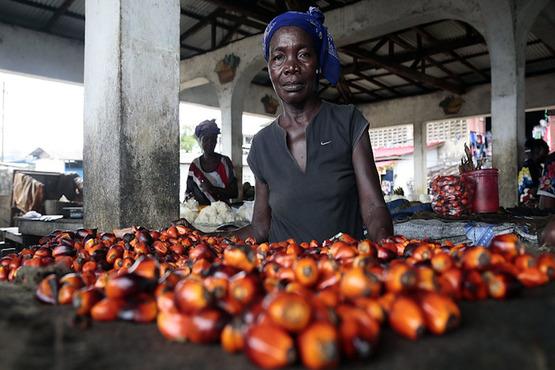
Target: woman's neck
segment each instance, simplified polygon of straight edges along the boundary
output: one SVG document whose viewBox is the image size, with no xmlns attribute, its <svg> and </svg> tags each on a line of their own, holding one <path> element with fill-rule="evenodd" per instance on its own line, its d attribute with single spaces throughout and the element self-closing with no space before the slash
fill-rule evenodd
<svg viewBox="0 0 555 370">
<path fill-rule="evenodd" d="M 322 103 L 321 99 L 317 98 L 309 100 L 301 104 L 297 105 L 287 104 L 282 102 L 283 114 L 282 112 L 280 122 L 285 126 L 296 125 L 300 125 L 304 126 L 308 125 L 318 112 Z"/>
</svg>

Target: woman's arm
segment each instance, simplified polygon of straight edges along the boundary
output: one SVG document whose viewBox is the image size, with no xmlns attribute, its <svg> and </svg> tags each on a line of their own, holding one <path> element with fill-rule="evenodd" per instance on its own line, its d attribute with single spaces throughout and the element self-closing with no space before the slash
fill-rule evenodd
<svg viewBox="0 0 555 370">
<path fill-rule="evenodd" d="M 248 237 L 254 237 L 258 243 L 268 241 L 271 219 L 271 209 L 269 205 L 269 192 L 268 185 L 256 179 L 255 187 L 256 185 L 255 200 L 251 224 L 231 233 L 244 240 Z"/>
<path fill-rule="evenodd" d="M 368 133 L 366 131 L 355 146 L 352 156 L 353 165 L 355 173 L 359 197 L 361 215 L 364 223 L 368 231 L 368 238 L 374 241 L 378 241 L 386 237 L 393 235 L 393 227 L 392 220 L 382 195 L 380 183 L 372 152 Z"/>
</svg>

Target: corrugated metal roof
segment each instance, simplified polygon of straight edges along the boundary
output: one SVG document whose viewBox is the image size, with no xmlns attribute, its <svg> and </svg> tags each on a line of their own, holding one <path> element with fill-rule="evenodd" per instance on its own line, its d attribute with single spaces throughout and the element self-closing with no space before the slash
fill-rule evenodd
<svg viewBox="0 0 555 370">
<path fill-rule="evenodd" d="M 72 3 L 68 10 L 77 14 L 85 15 L 85 0 L 77 0 Z"/>
</svg>

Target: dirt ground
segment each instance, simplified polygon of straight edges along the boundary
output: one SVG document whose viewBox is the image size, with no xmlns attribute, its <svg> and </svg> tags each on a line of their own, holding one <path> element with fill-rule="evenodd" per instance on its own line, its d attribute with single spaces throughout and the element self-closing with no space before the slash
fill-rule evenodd
<svg viewBox="0 0 555 370">
<path fill-rule="evenodd" d="M 203 345 L 172 343 L 165 340 L 158 331 L 155 324 L 141 325 L 122 322 L 106 323 L 93 323 L 87 328 L 74 322 L 72 308 L 43 305 L 34 299 L 33 291 L 22 284 L 0 283 L 0 370 L 22 369 L 44 370 L 95 369 L 109 370 L 134 369 L 178 369 L 182 370 L 223 369 L 256 369 L 244 356 L 227 354 L 216 345 Z M 555 369 L 555 283 L 549 286 L 526 291 L 523 296 L 504 302 L 488 301 L 462 304 L 463 324 L 458 330 L 443 337 L 427 336 L 417 342 L 413 342 L 400 338 L 389 329 L 385 328 L 380 347 L 374 357 L 364 361 L 343 363 L 342 369 L 402 370 L 409 369 L 536 369 L 540 370 Z"/>
</svg>

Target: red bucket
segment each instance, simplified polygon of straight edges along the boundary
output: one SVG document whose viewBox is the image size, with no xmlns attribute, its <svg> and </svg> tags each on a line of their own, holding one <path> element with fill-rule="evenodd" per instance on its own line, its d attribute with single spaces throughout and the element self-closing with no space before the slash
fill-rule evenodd
<svg viewBox="0 0 555 370">
<path fill-rule="evenodd" d="M 474 197 L 472 205 L 472 211 L 476 213 L 494 213 L 498 211 L 499 207 L 498 175 L 498 169 L 482 169 L 465 173 L 462 175 L 471 180 L 475 186 Z"/>
</svg>

